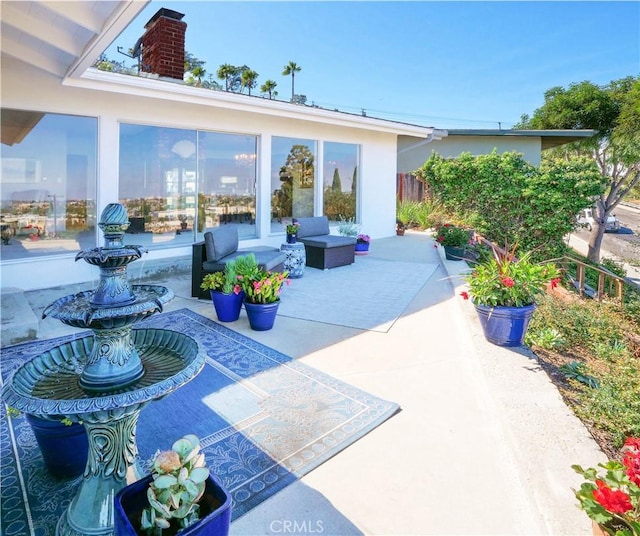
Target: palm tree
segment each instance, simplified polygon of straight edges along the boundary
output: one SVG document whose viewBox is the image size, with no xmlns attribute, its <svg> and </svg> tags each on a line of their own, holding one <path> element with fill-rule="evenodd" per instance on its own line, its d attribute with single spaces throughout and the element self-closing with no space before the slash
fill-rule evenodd
<svg viewBox="0 0 640 536">
<path fill-rule="evenodd" d="M 233 65 L 229 64 L 222 64 L 217 71 L 217 75 L 218 79 L 225 79 L 225 90 L 229 92 L 229 77 L 234 75 L 236 69 Z"/>
<path fill-rule="evenodd" d="M 242 72 L 241 79 L 242 86 L 248 88 L 248 94 L 251 95 L 251 90 L 256 84 L 256 80 L 259 75 L 255 70 L 247 69 Z"/>
<path fill-rule="evenodd" d="M 294 90 L 294 85 L 295 73 L 301 71 L 301 67 L 294 62 L 293 61 L 289 61 L 288 65 L 285 66 L 282 75 L 287 75 L 285 76 L 291 75 L 292 83 L 292 92 L 291 99 L 292 101 L 295 93 Z"/>
<path fill-rule="evenodd" d="M 206 70 L 201 66 L 196 66 L 198 67 L 194 67 L 191 71 L 192 75 L 197 79 L 197 86 L 202 86 L 202 79 L 206 72 Z"/>
<path fill-rule="evenodd" d="M 261 86 L 260 91 L 263 93 L 268 93 L 269 95 L 269 99 L 271 99 L 278 94 L 275 90 L 277 83 L 274 81 L 269 79 Z"/>
</svg>

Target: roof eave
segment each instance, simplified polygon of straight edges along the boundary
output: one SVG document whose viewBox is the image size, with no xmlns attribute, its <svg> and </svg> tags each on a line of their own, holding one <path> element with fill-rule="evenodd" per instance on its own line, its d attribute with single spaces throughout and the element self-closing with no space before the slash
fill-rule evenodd
<svg viewBox="0 0 640 536">
<path fill-rule="evenodd" d="M 518 130 L 514 129 L 510 130 L 492 129 L 448 129 L 449 136 L 478 136 L 497 137 L 501 136 L 508 137 L 520 137 L 541 138 L 541 149 L 544 150 L 593 137 L 597 131 L 590 129 L 573 130 L 569 129 L 557 130 Z"/>
<path fill-rule="evenodd" d="M 66 78 L 64 85 L 88 89 L 174 101 L 183 102 L 238 111 L 323 123 L 346 127 L 424 138 L 439 135 L 440 131 L 434 128 L 391 121 L 304 105 L 300 105 L 253 96 L 243 95 L 230 92 L 205 89 L 155 78 L 143 77 L 100 71 L 91 67 L 79 78 Z"/>
</svg>

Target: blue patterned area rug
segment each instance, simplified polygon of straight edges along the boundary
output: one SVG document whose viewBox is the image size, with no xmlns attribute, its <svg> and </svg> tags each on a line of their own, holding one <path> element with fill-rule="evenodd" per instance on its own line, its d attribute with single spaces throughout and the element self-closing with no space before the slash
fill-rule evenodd
<svg viewBox="0 0 640 536">
<path fill-rule="evenodd" d="M 196 339 L 208 356 L 203 371 L 192 381 L 160 401 L 153 402 L 140 413 L 137 438 L 141 460 L 148 461 L 156 451 L 170 448 L 173 441 L 188 433 L 193 433 L 200 437 L 210 469 L 220 478 L 233 499 L 233 519 L 237 518 L 354 442 L 393 415 L 399 408 L 397 404 L 382 400 L 333 378 L 186 309 L 159 314 L 140 323 L 139 327 L 157 327 L 183 332 Z M 50 476 L 46 470 L 30 427 L 23 417 L 7 418 L 6 407 L 2 404 L 0 417 L 1 479 L 0 534 L 7 536 L 32 534 L 46 536 L 53 534 L 57 520 L 69 503 L 78 486 L 79 479 L 60 480 Z M 75 337 L 65 337 L 2 348 L 2 381 L 6 382 L 12 371 L 25 361 L 54 346 Z"/>
</svg>

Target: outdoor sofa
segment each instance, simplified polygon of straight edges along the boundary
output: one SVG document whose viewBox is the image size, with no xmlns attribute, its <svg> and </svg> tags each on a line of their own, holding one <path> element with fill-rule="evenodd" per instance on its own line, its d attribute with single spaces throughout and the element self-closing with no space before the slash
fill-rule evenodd
<svg viewBox="0 0 640 536">
<path fill-rule="evenodd" d="M 202 299 L 210 298 L 210 292 L 200 288 L 204 275 L 218 271 L 223 271 L 227 261 L 250 253 L 254 254 L 260 267 L 266 270 L 280 272 L 284 269 L 285 254 L 278 249 L 262 246 L 252 248 L 238 249 L 239 239 L 237 228 L 233 226 L 224 226 L 204 233 L 204 241 L 194 243 L 192 247 L 192 296 Z"/>
<path fill-rule="evenodd" d="M 354 263 L 356 238 L 344 236 L 331 235 L 329 225 L 328 217 L 324 216 L 299 218 L 295 220 L 299 225 L 297 233 L 297 240 L 305 245 L 306 266 L 321 269 L 326 269 L 348 265 Z"/>
</svg>

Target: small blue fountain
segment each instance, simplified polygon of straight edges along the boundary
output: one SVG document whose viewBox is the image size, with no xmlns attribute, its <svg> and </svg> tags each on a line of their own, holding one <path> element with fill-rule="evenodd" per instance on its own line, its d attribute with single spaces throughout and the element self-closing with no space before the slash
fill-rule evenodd
<svg viewBox="0 0 640 536">
<path fill-rule="evenodd" d="M 153 285 L 129 285 L 126 266 L 141 257 L 145 250 L 139 246 L 123 245 L 122 240 L 129 223 L 125 208 L 115 202 L 104 209 L 99 224 L 104 236 L 104 246 L 79 252 L 75 260 L 81 259 L 100 268 L 100 280 L 96 289 L 62 297 L 48 306 L 42 315 L 58 319 L 65 324 L 94 332 L 52 348 L 21 366 L 3 388 L 2 397 L 8 405 L 26 413 L 53 420 L 67 419 L 84 424 L 89 438 L 89 457 L 78 492 L 57 524 L 56 534 L 61 536 L 112 535 L 114 530 L 113 498 L 120 489 L 141 478 L 136 440 L 136 427 L 140 411 L 149 403 L 165 396 L 193 379 L 204 366 L 204 357 L 195 341 L 182 333 L 160 329 L 132 329 L 135 323 L 162 310 L 164 304 L 173 299 L 173 292 L 165 287 Z"/>
</svg>

